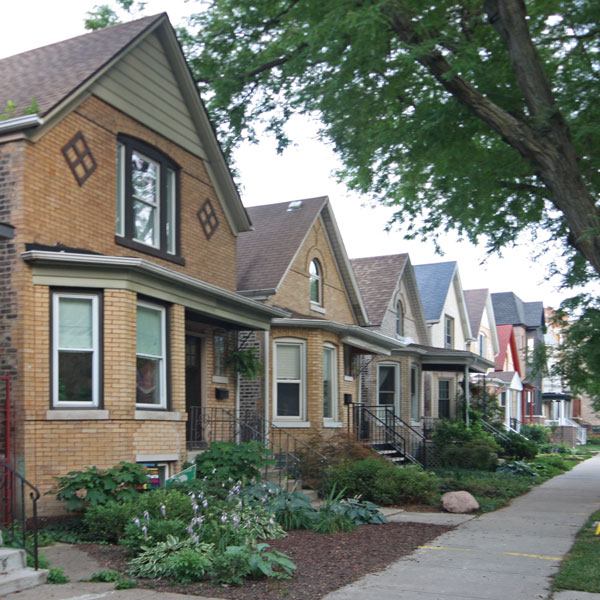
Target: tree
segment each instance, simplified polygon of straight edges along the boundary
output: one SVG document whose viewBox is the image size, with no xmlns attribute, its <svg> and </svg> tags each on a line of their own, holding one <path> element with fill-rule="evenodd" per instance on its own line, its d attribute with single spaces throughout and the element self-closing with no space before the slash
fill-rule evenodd
<svg viewBox="0 0 600 600">
<path fill-rule="evenodd" d="M 600 209 L 597 205 L 600 176 L 600 2 L 592 0 L 359 0 L 206 0 L 178 36 L 227 153 L 244 139 L 256 140 L 261 127 L 275 134 L 281 150 L 289 143 L 284 126 L 293 113 L 313 114 L 321 120 L 323 138 L 331 142 L 343 165 L 339 176 L 349 187 L 384 204 L 399 207 L 394 218 L 409 225 L 409 235 L 433 241 L 437 233 L 453 229 L 473 242 L 484 240 L 491 252 L 515 241 L 521 231 L 531 229 L 547 231 L 549 246 L 561 245 L 571 264 L 564 283 L 570 285 L 600 276 Z M 112 17 L 105 10 L 100 21 L 109 22 Z M 117 0 L 125 9 L 133 0 Z"/>
</svg>

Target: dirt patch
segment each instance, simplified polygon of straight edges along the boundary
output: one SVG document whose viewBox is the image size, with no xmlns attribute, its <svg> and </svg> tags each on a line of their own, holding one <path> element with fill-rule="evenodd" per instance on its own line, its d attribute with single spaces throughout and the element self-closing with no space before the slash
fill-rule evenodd
<svg viewBox="0 0 600 600">
<path fill-rule="evenodd" d="M 283 598 L 303 600 L 319 600 L 328 593 L 352 582 L 368 573 L 381 570 L 394 561 L 413 552 L 417 547 L 454 528 L 450 526 L 406 522 L 380 525 L 365 525 L 350 533 L 327 535 L 304 531 L 293 531 L 285 538 L 268 541 L 271 547 L 289 555 L 297 566 L 294 578 L 285 580 L 252 580 L 241 586 L 224 587 L 200 583 L 183 585 L 157 580 L 139 580 L 138 586 L 161 591 L 166 591 L 237 600 L 279 600 Z M 127 553 L 122 547 L 84 544 L 80 547 L 94 557 L 104 567 L 126 572 Z"/>
</svg>

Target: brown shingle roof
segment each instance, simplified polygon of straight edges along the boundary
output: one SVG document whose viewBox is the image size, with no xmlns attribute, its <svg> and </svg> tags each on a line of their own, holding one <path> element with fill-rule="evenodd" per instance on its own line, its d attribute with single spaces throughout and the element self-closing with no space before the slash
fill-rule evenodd
<svg viewBox="0 0 600 600">
<path fill-rule="evenodd" d="M 301 200 L 301 207 L 289 211 L 290 202 L 280 203 L 246 208 L 255 230 L 238 235 L 237 251 L 238 261 L 238 291 L 247 291 L 276 289 L 287 271 L 313 224 L 327 201 L 326 196 Z"/>
<path fill-rule="evenodd" d="M 464 295 L 468 313 L 472 333 L 474 337 L 477 337 L 480 327 L 481 321 L 486 305 L 486 301 L 489 293 L 489 289 L 476 289 L 474 290 L 465 290 Z"/>
<path fill-rule="evenodd" d="M 408 254 L 401 254 L 353 259 L 351 262 L 371 324 L 377 326 L 381 325 L 387 308 L 408 260 Z"/>
<path fill-rule="evenodd" d="M 91 77 L 152 24 L 167 15 L 163 13 L 127 23 L 110 27 L 29 51 L 0 60 L 0 107 L 5 107 L 8 100 L 17 104 L 17 117 L 35 99 L 39 107 L 39 116 L 44 116 Z"/>
</svg>

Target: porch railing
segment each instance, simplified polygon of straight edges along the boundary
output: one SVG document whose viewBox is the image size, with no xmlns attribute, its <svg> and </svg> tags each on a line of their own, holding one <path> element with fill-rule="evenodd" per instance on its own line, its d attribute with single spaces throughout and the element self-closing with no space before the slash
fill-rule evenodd
<svg viewBox="0 0 600 600">
<path fill-rule="evenodd" d="M 570 418 L 565 419 L 567 426 L 576 427 L 577 429 L 576 437 L 577 441 L 577 444 L 583 445 L 587 444 L 587 430 L 578 423 Z"/>
<path fill-rule="evenodd" d="M 37 504 L 40 494 L 36 487 L 27 480 L 4 460 L 0 458 L 0 529 L 4 538 L 25 550 L 32 558 L 36 571 L 38 568 L 38 537 Z M 28 519 L 27 510 L 27 496 L 31 502 L 31 515 Z"/>
<path fill-rule="evenodd" d="M 271 452 L 275 464 L 271 468 L 265 467 L 263 477 L 276 483 L 288 490 L 301 480 L 302 485 L 321 492 L 328 460 L 324 455 L 283 429 L 266 420 L 257 410 L 243 410 L 237 416 L 223 408 L 217 407 L 204 408 L 193 406 L 188 416 L 191 423 L 190 431 L 196 436 L 188 441 L 189 450 L 205 447 L 216 441 L 240 442 L 259 441 Z"/>
<path fill-rule="evenodd" d="M 496 437 L 506 442 L 510 442 L 510 438 L 504 433 L 492 425 L 488 422 L 482 419 L 481 421 L 482 427 L 486 432 L 492 433 Z"/>
<path fill-rule="evenodd" d="M 426 440 L 422 434 L 400 419 L 394 412 L 394 406 L 368 406 L 361 403 L 352 403 L 347 405 L 349 433 L 359 441 L 366 443 L 372 446 L 383 445 L 389 445 L 407 460 L 415 464 L 425 467 L 427 463 Z"/>
</svg>

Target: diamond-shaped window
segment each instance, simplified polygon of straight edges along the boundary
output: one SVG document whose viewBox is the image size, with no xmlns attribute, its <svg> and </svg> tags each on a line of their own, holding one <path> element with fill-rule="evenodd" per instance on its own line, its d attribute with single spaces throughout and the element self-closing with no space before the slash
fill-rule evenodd
<svg viewBox="0 0 600 600">
<path fill-rule="evenodd" d="M 82 133 L 78 132 L 62 149 L 62 152 L 77 181 L 80 186 L 88 179 L 95 170 L 97 166 L 96 161 Z"/>
<path fill-rule="evenodd" d="M 215 232 L 219 224 L 218 218 L 210 199 L 207 199 L 199 210 L 197 214 L 207 239 L 210 239 Z"/>
</svg>

